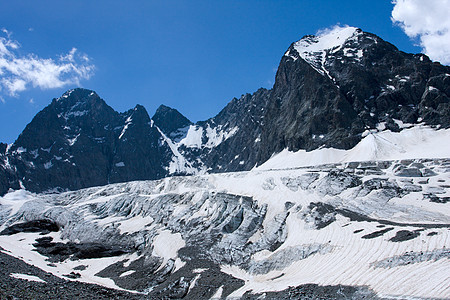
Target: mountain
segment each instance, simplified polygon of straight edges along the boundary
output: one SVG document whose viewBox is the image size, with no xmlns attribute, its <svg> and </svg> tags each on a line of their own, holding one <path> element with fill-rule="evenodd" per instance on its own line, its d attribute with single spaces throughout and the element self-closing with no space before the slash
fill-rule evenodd
<svg viewBox="0 0 450 300">
<path fill-rule="evenodd" d="M 142 179 L 154 179 L 164 177 L 167 173 L 165 163 L 171 160 L 173 153 L 157 128 L 152 125 L 152 121 L 143 107 L 138 104 L 134 109 L 119 114 L 106 104 L 95 92 L 83 89 L 75 89 L 67 92 L 38 113 L 13 144 L 4 149 L 4 172 L 15 171 L 16 180 L 9 185 L 2 185 L 2 192 L 15 185 L 25 186 L 29 191 L 44 191 L 54 189 L 78 189 L 89 186 L 103 185 L 108 183 Z"/>
<path fill-rule="evenodd" d="M 122 113 L 113 110 L 93 90 L 71 89 L 39 112 L 12 145 L 0 144 L 0 295 L 7 298 L 166 299 L 444 299 L 450 294 L 450 189 L 450 123 L 449 119 L 450 67 L 429 60 L 425 55 L 404 53 L 375 35 L 350 27 L 337 27 L 314 36 L 306 36 L 290 45 L 281 59 L 273 89 L 261 89 L 234 99 L 213 118 L 194 123 L 175 109 L 161 105 L 151 118 L 141 105 Z"/>
<path fill-rule="evenodd" d="M 292 44 L 282 59 L 277 73 L 270 103 L 265 117 L 266 125 L 272 130 L 265 130 L 262 139 L 262 152 L 259 162 L 263 162 L 273 154 L 286 149 L 296 151 L 300 149 L 312 150 L 323 146 L 349 150 L 361 140 L 361 134 L 367 129 L 376 129 L 378 123 L 393 131 L 400 131 L 400 123 L 439 125 L 447 129 L 450 124 L 449 97 L 450 88 L 449 67 L 431 61 L 422 54 L 414 55 L 401 52 L 394 46 L 374 35 L 351 27 L 335 29 L 321 36 L 307 36 Z"/>
<path fill-rule="evenodd" d="M 423 54 L 407 54 L 375 35 L 352 27 L 338 27 L 315 36 L 306 36 L 291 45 L 281 59 L 272 90 L 262 89 L 233 100 L 215 117 L 194 124 L 175 109 L 161 105 L 151 119 L 143 106 L 138 106 L 125 113 L 114 112 L 94 91 L 79 89 L 69 91 L 38 113 L 14 144 L 0 147 L 0 195 L 22 186 L 31 191 L 40 192 L 54 189 L 71 190 L 87 187 L 134 180 L 163 178 L 167 176 L 249 170 L 264 163 L 276 154 L 285 151 L 310 151 L 321 148 L 332 148 L 348 150 L 356 146 L 367 134 L 385 130 L 398 132 L 416 125 L 437 129 L 450 127 L 450 67 L 431 61 Z"/>
</svg>

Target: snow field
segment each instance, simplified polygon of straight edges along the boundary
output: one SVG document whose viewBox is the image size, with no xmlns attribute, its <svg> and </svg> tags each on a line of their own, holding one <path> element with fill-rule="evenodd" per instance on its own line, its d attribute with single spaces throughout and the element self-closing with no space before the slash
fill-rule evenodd
<svg viewBox="0 0 450 300">
<path fill-rule="evenodd" d="M 287 167 L 292 168 L 311 166 L 334 163 L 365 161 L 394 160 L 430 158 L 450 158 L 450 129 L 435 130 L 427 126 L 418 125 L 408 129 L 405 129 L 398 133 L 389 131 L 389 130 L 368 134 L 353 148 L 349 150 L 345 150 L 330 148 L 322 148 L 311 151 L 300 150 L 296 152 L 292 152 L 286 149 L 275 155 L 270 159 L 255 169 L 259 170 L 282 169 Z"/>
</svg>

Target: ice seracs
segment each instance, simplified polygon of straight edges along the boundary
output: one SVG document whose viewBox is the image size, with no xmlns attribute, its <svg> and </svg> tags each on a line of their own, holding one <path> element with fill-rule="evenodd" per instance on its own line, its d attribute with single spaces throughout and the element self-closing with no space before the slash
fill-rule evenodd
<svg viewBox="0 0 450 300">
<path fill-rule="evenodd" d="M 353 293 L 346 293 L 347 298 L 360 299 L 358 292 L 375 297 L 445 298 L 450 291 L 449 279 L 450 178 L 449 159 L 354 162 L 292 169 L 268 170 L 165 178 L 161 180 L 122 183 L 57 194 L 33 194 L 22 190 L 9 193 L 0 199 L 0 246 L 8 253 L 57 276 L 74 280 L 145 293 L 151 298 L 160 298 L 180 290 L 190 299 L 211 298 L 218 290 L 223 297 L 240 297 L 249 292 L 256 298 L 263 293 L 274 293 L 281 298 L 291 286 L 303 288 L 308 284 L 335 287 L 341 285 L 355 288 Z"/>
</svg>

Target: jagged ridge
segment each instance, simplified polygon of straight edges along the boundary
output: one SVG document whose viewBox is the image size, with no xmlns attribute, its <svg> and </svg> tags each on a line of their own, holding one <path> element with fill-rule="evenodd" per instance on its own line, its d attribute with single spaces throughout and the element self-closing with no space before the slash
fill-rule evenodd
<svg viewBox="0 0 450 300">
<path fill-rule="evenodd" d="M 33 191 L 45 191 L 53 188 L 70 189 L 141 179 L 158 179 L 169 175 L 248 170 L 267 161 L 272 155 L 286 149 L 293 151 L 304 149 L 309 151 L 321 147 L 349 149 L 357 144 L 366 130 L 379 128 L 400 131 L 403 124 L 426 124 L 447 129 L 450 125 L 450 68 L 430 61 L 424 54 L 413 55 L 401 52 L 396 47 L 373 34 L 351 27 L 337 27 L 316 36 L 306 36 L 291 45 L 281 60 L 272 90 L 262 89 L 233 100 L 214 118 L 194 124 L 176 110 L 165 106 L 160 106 L 151 120 L 143 107 L 139 105 L 126 113 L 117 113 L 92 91 L 81 89 L 69 91 L 38 113 L 13 145 L 0 147 L 0 195 L 10 188 L 16 189 L 22 186 Z"/>
</svg>

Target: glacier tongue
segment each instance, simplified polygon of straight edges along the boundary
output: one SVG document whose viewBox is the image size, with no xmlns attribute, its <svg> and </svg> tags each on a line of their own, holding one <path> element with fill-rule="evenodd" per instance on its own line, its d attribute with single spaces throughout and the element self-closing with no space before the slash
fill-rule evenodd
<svg viewBox="0 0 450 300">
<path fill-rule="evenodd" d="M 217 293 L 225 297 L 239 297 L 249 294 L 273 293 L 274 297 L 285 296 L 302 291 L 326 293 L 318 286 L 345 286 L 346 296 L 358 298 L 361 294 L 375 296 L 446 297 L 450 292 L 448 282 L 450 266 L 449 240 L 450 216 L 450 163 L 447 159 L 354 162 L 303 168 L 175 177 L 160 180 L 123 183 L 58 194 L 38 195 L 23 191 L 11 192 L 0 199 L 0 245 L 5 251 L 59 277 L 144 293 L 154 297 L 208 298 Z"/>
</svg>

